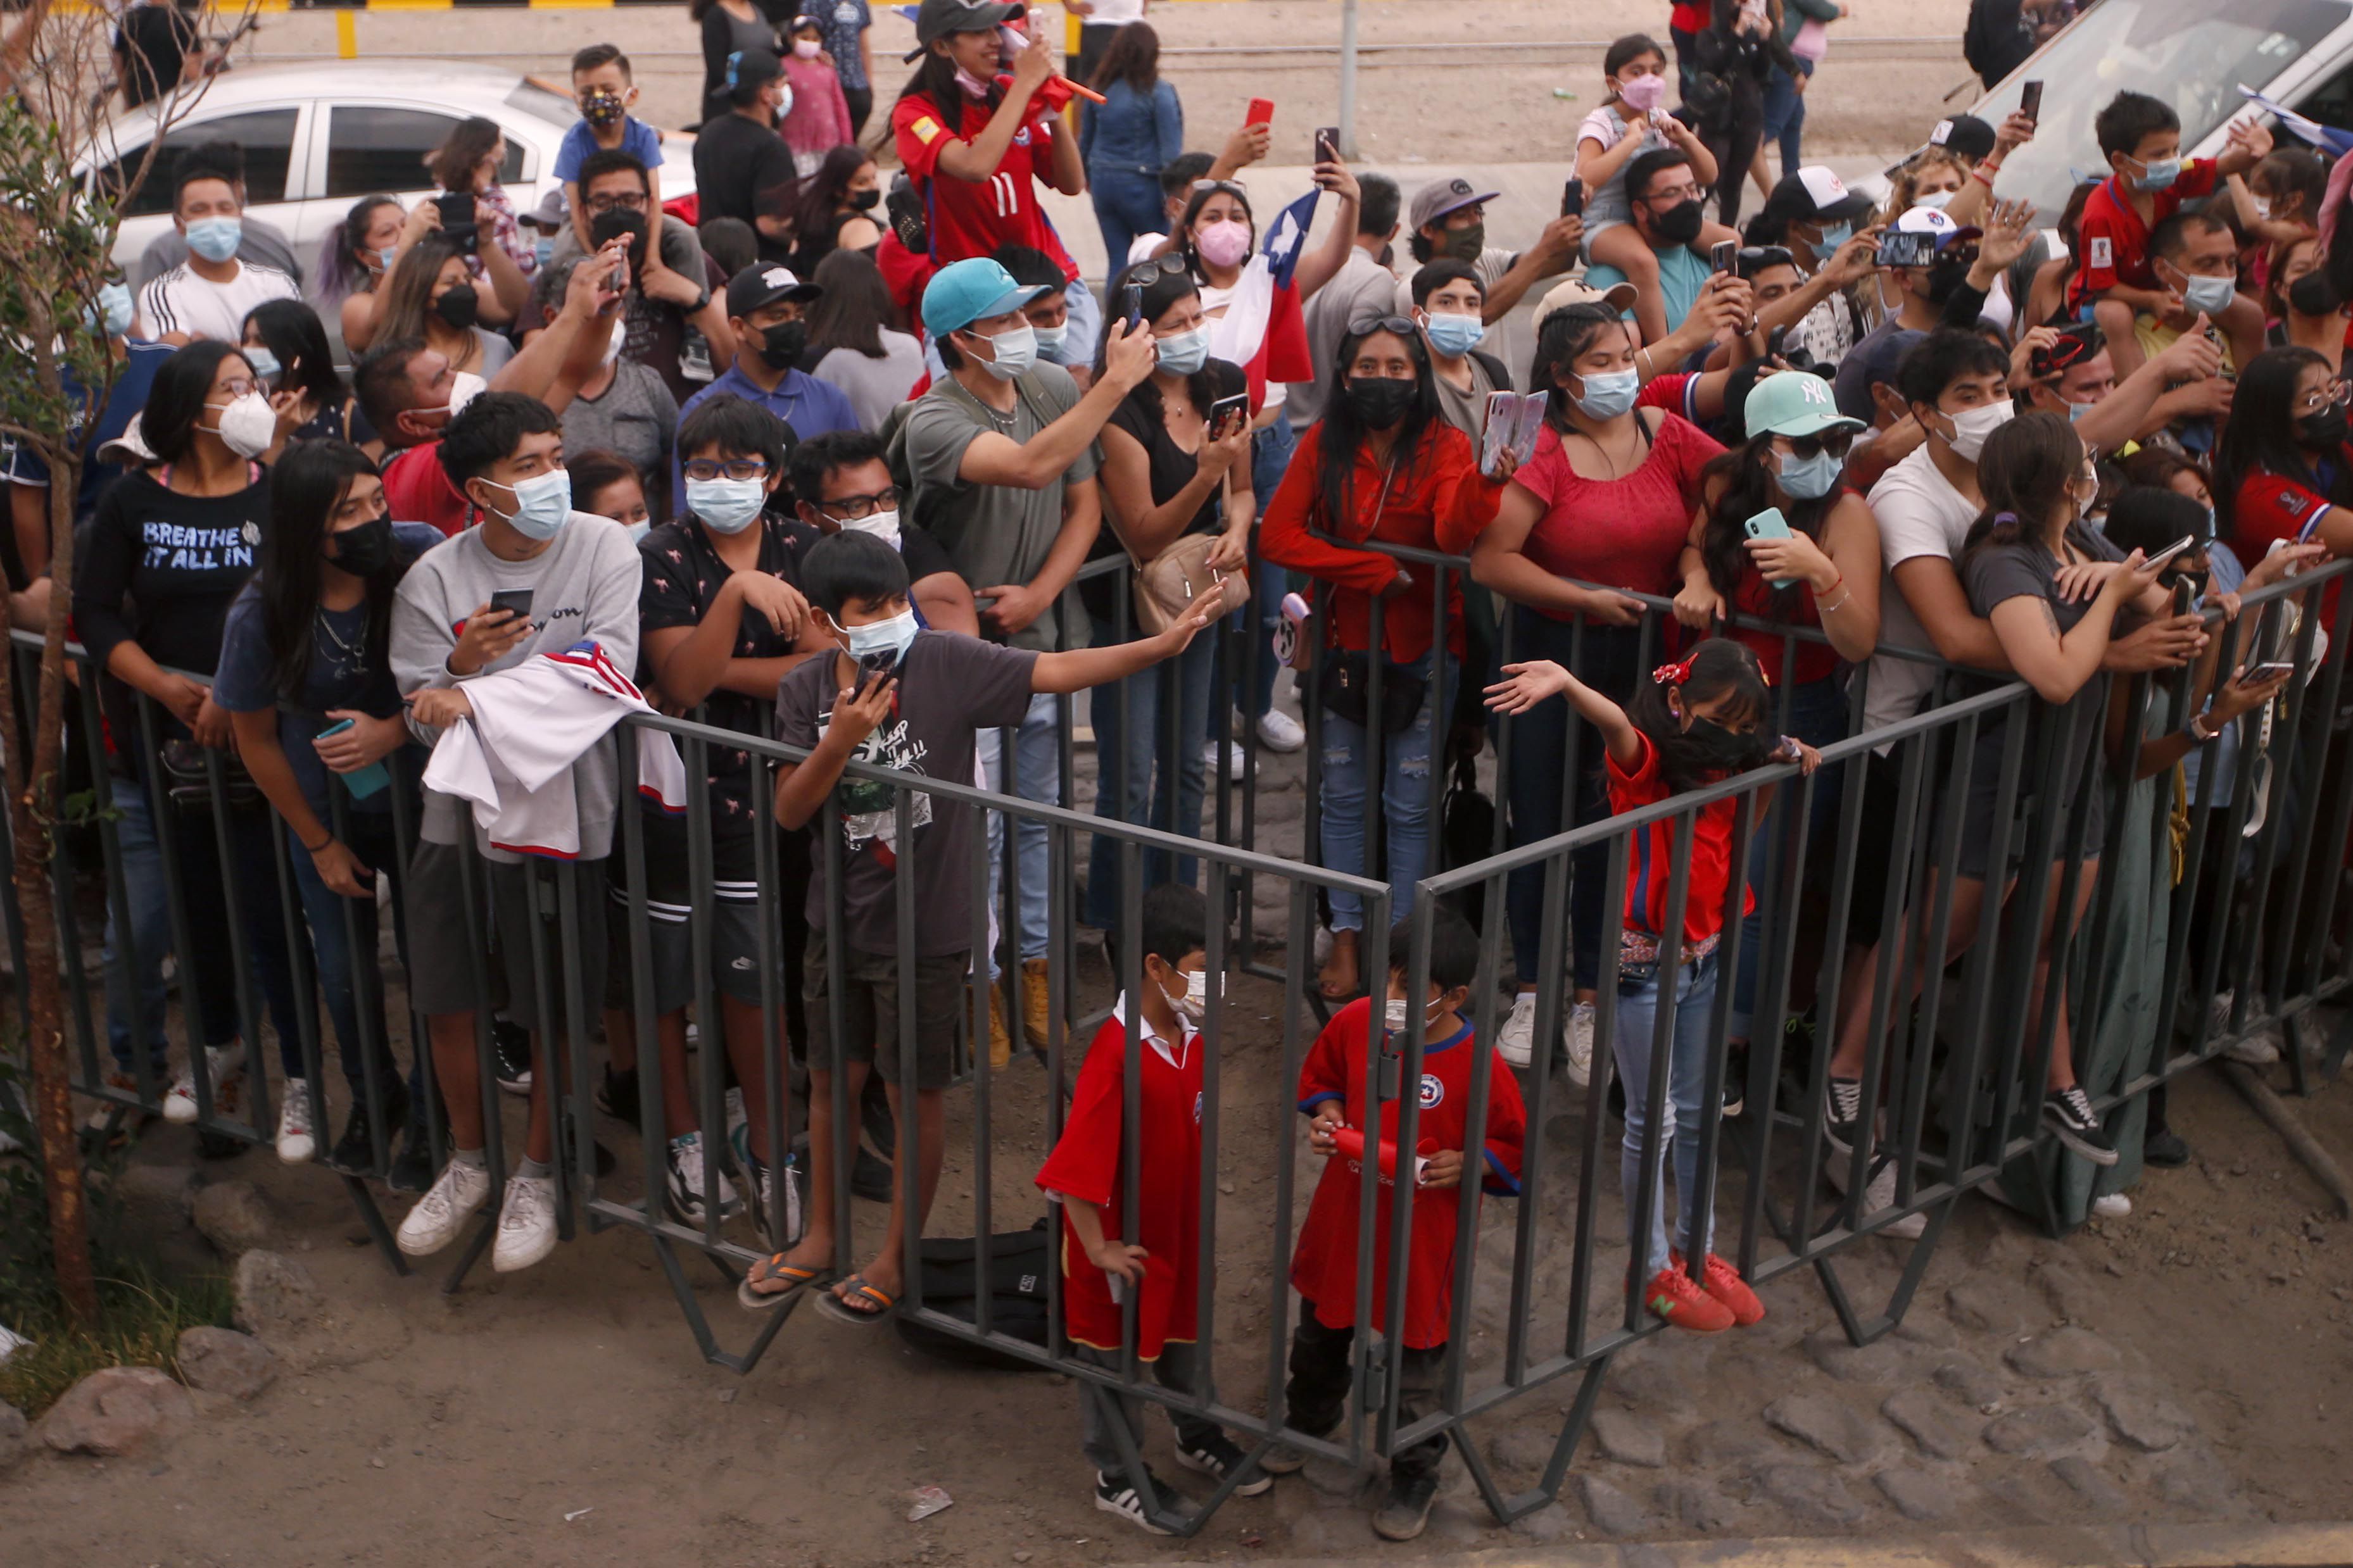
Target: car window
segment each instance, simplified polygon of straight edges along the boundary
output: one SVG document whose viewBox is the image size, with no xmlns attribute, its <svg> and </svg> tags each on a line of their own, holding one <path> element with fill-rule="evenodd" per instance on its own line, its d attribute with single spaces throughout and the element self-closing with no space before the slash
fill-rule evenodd
<svg viewBox="0 0 2353 1568">
<path fill-rule="evenodd" d="M 326 197 L 354 197 L 374 193 L 419 190 L 433 184 L 424 162 L 462 121 L 459 116 L 405 108 L 339 105 L 332 109 L 329 121 Z M 520 179 L 522 161 L 522 144 L 510 137 L 501 172 L 501 183 Z"/>
<path fill-rule="evenodd" d="M 299 109 L 290 106 L 225 116 L 179 127 L 159 154 L 143 185 L 123 211 L 125 216 L 163 215 L 171 212 L 179 164 L 191 151 L 219 141 L 237 143 L 242 150 L 248 205 L 284 202 Z M 146 147 L 127 150 L 121 162 L 103 172 L 106 184 L 136 171 Z"/>
<path fill-rule="evenodd" d="M 2343 130 L 2353 130 L 2353 61 L 2312 89 L 2290 107 L 2321 124 Z M 2275 132 L 2280 147 L 2293 147 L 2303 145 L 2297 138 L 2284 132 Z"/>
</svg>

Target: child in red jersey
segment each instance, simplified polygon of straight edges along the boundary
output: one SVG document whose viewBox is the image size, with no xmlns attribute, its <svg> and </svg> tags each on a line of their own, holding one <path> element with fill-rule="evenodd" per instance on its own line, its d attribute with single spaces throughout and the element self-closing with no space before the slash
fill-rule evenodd
<svg viewBox="0 0 2353 1568">
<path fill-rule="evenodd" d="M 1136 1300 L 1136 1355 L 1166 1386 L 1208 1394 L 1195 1385 L 1204 1042 L 1197 1028 L 1206 1010 L 1207 903 L 1189 887 L 1164 883 L 1148 890 L 1142 900 L 1143 983 L 1140 1015 L 1137 1226 L 1133 1245 L 1124 1237 L 1129 998 L 1122 997 L 1087 1050 L 1062 1135 L 1035 1180 L 1063 1210 L 1061 1258 L 1066 1332 L 1077 1359 L 1115 1369 L 1123 1362 L 1123 1299 Z M 1114 1408 L 1139 1450 L 1143 1440 L 1141 1401 L 1082 1386 L 1082 1449 L 1097 1472 L 1094 1505 L 1157 1535 L 1170 1532 L 1153 1522 L 1122 1458 L 1105 1415 Z M 1247 1457 L 1216 1423 L 1173 1411 L 1178 1464 L 1221 1479 Z M 1271 1478 L 1254 1473 L 1235 1488 L 1235 1495 L 1257 1495 L 1271 1488 Z M 1175 1495 L 1145 1470 L 1165 1509 Z"/>
<path fill-rule="evenodd" d="M 1424 1043 L 1415 1150 L 1394 1150 L 1401 1100 L 1389 1100 L 1369 1114 L 1364 1100 L 1371 998 L 1360 998 L 1335 1015 L 1313 1045 L 1301 1074 L 1299 1110 L 1310 1118 L 1310 1146 L 1331 1156 L 1342 1134 L 1362 1142 L 1364 1158 L 1328 1158 L 1295 1248 L 1291 1279 L 1303 1300 L 1292 1345 L 1286 1400 L 1292 1427 L 1319 1437 L 1337 1426 L 1348 1391 L 1357 1279 L 1356 1238 L 1363 1164 L 1388 1144 L 1397 1178 L 1418 1179 L 1411 1211 L 1398 1420 L 1408 1424 L 1426 1413 L 1437 1391 L 1448 1342 L 1458 1218 L 1470 1132 L 1473 1075 L 1481 1052 L 1488 1053 L 1488 1105 L 1477 1170 L 1488 1193 L 1517 1194 L 1526 1116 L 1516 1080 L 1461 1014 L 1478 970 L 1478 937 L 1460 916 L 1442 909 L 1432 917 L 1427 994 L 1419 1000 Z M 1418 1537 L 1428 1521 L 1449 1439 L 1440 1432 L 1392 1458 L 1387 1496 L 1371 1521 L 1377 1532 L 1397 1542 Z M 1401 1037 L 1411 1022 L 1405 970 L 1411 930 L 1401 922 L 1392 933 L 1385 1023 L 1391 1037 Z M 1389 1208 L 1386 1190 L 1376 1204 L 1372 1328 L 1385 1332 Z M 1261 1462 L 1271 1473 L 1289 1473 L 1304 1466 L 1306 1455 L 1289 1445 L 1276 1445 Z M 1385 1190 L 1394 1184 L 1390 1173 L 1377 1177 Z"/>
<path fill-rule="evenodd" d="M 1741 804 L 1736 795 L 1700 808 L 1689 834 L 1687 892 L 1680 936 L 1671 945 L 1663 936 L 1677 824 L 1669 817 L 1639 831 L 1630 847 L 1620 955 L 1614 1051 L 1627 1101 L 1620 1181 L 1646 1308 L 1670 1324 L 1708 1333 L 1763 1317 L 1762 1304 L 1730 1263 L 1707 1251 L 1697 1279 L 1683 1265 L 1692 1248 L 1700 1132 L 1709 1110 L 1704 1102 L 1717 981 L 1716 958 L 1731 872 L 1731 845 Z M 1773 709 L 1757 656 L 1740 642 L 1709 639 L 1680 663 L 1662 667 L 1633 696 L 1630 713 L 1548 660 L 1504 666 L 1507 679 L 1489 688 L 1488 706 L 1514 714 L 1561 692 L 1605 740 L 1607 789 L 1613 814 L 1622 814 L 1770 763 L 1790 761 L 1810 774 L 1820 753 L 1792 738 L 1769 739 L 1762 727 Z M 1656 1016 L 1662 983 L 1673 984 L 1675 1001 L 1665 1124 L 1657 1137 L 1658 1155 L 1673 1143 L 1679 1223 L 1678 1250 L 1668 1251 L 1663 1180 L 1659 1183 L 1647 1239 L 1631 1234 L 1637 1204 Z M 1760 822 L 1770 807 L 1769 784 L 1756 805 Z"/>
</svg>

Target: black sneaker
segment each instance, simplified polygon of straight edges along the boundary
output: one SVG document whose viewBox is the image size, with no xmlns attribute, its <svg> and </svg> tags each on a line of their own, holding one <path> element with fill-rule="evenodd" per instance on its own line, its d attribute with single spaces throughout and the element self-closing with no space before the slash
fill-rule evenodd
<svg viewBox="0 0 2353 1568">
<path fill-rule="evenodd" d="M 1840 1153 L 1851 1152 L 1858 1135 L 1862 1111 L 1862 1080 L 1831 1075 L 1827 1078 L 1823 1107 L 1823 1128 L 1826 1139 Z"/>
<path fill-rule="evenodd" d="M 608 1065 L 603 1070 L 602 1079 L 595 1093 L 595 1101 L 598 1110 L 634 1128 L 641 1123 L 641 1108 L 637 1068 L 617 1072 Z"/>
<path fill-rule="evenodd" d="M 1146 1532 L 1163 1537 L 1175 1532 L 1153 1521 L 1146 1510 L 1141 1494 L 1124 1473 L 1111 1474 L 1099 1472 L 1093 1504 L 1099 1510 L 1124 1519 Z M 1182 1500 L 1146 1468 L 1145 1474 L 1165 1509 L 1172 1512 L 1182 1511 Z"/>
<path fill-rule="evenodd" d="M 527 1097 L 533 1086 L 533 1067 L 529 1032 L 506 1019 L 494 1019 L 491 1029 L 494 1075 L 501 1089 L 512 1095 Z"/>
<path fill-rule="evenodd" d="M 1727 1053 L 1722 1093 L 1723 1107 L 1722 1115 L 1725 1119 L 1738 1118 L 1745 1110 L 1745 1095 L 1748 1073 L 1748 1048 L 1744 1045 L 1731 1047 Z"/>
<path fill-rule="evenodd" d="M 2042 1121 L 2067 1148 L 2094 1163 L 2104 1167 L 2116 1165 L 2119 1156 L 2079 1086 L 2048 1092 L 2042 1103 Z"/>
<path fill-rule="evenodd" d="M 1402 1479 L 1392 1476 L 1384 1500 L 1372 1517 L 1373 1529 L 1382 1538 L 1400 1542 L 1417 1538 L 1426 1527 L 1438 1490 L 1438 1477 L 1434 1469 L 1428 1473 Z"/>
<path fill-rule="evenodd" d="M 1177 1464 L 1186 1468 L 1221 1480 L 1248 1461 L 1247 1452 L 1220 1431 L 1205 1438 L 1198 1447 L 1187 1447 L 1181 1439 L 1174 1449 Z M 1260 1496 L 1272 1488 L 1273 1479 L 1252 1465 L 1247 1479 L 1236 1485 L 1231 1495 L 1242 1497 Z"/>
<path fill-rule="evenodd" d="M 853 1194 L 858 1198 L 873 1203 L 886 1205 L 893 1201 L 894 1168 L 892 1163 L 878 1156 L 861 1143 L 853 1164 L 850 1184 Z"/>
<path fill-rule="evenodd" d="M 2146 1164 L 2161 1168 L 2179 1168 L 2187 1165 L 2191 1160 L 2191 1150 L 2180 1135 L 2168 1129 L 2147 1136 L 2144 1142 L 2143 1160 Z"/>
</svg>

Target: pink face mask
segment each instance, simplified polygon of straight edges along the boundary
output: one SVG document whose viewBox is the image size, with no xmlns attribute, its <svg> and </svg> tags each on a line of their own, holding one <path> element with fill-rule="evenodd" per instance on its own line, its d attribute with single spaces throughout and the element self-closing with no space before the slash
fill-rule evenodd
<svg viewBox="0 0 2353 1568">
<path fill-rule="evenodd" d="M 1234 220 L 1222 220 L 1211 224 L 1198 232 L 1196 243 L 1201 258 L 1214 266 L 1226 267 L 1237 265 L 1248 255 L 1250 244 L 1250 229 L 1248 224 Z"/>
<path fill-rule="evenodd" d="M 804 59 L 814 59 L 821 51 L 821 41 L 797 38 L 793 41 L 793 48 L 796 56 Z"/>
<path fill-rule="evenodd" d="M 1664 76 L 1655 75 L 1621 79 L 1619 90 L 1620 96 L 1629 108 L 1645 116 L 1659 108 L 1663 101 L 1666 87 Z"/>
</svg>

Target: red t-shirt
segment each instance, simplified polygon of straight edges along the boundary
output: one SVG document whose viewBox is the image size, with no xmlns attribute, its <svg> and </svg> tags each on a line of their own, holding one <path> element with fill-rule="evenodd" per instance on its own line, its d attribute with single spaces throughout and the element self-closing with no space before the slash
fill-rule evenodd
<svg viewBox="0 0 2353 1568">
<path fill-rule="evenodd" d="M 1701 492 L 1700 475 L 1706 463 L 1723 452 L 1721 445 L 1682 416 L 1671 412 L 1663 415 L 1641 468 L 1615 481 L 1580 478 L 1572 468 L 1557 431 L 1546 426 L 1533 458 L 1514 474 L 1513 481 L 1529 490 L 1546 508 L 1525 542 L 1524 554 L 1554 574 L 1611 588 L 1670 596 L 1681 586 L 1676 568 Z"/>
<path fill-rule="evenodd" d="M 1358 1163 L 1335 1154 L 1327 1159 L 1294 1250 L 1291 1283 L 1314 1306 L 1317 1321 L 1333 1330 L 1354 1327 L 1360 1173 Z M 1417 1190 L 1412 1202 L 1404 1342 L 1411 1349 L 1430 1349 L 1448 1342 L 1455 1243 L 1461 1187 Z M 1373 1000 L 1363 996 L 1336 1014 L 1314 1042 L 1302 1070 L 1298 1109 L 1309 1114 L 1327 1100 L 1343 1102 L 1346 1125 L 1367 1131 L 1367 1152 L 1373 1144 L 1363 1099 L 1366 1043 Z M 1466 1149 L 1476 1043 L 1467 1021 L 1452 1037 L 1425 1043 L 1416 1139 L 1419 1154 Z M 1516 1079 L 1498 1058 L 1489 1068 L 1489 1100 L 1480 1163 L 1465 1165 L 1466 1181 L 1477 1168 L 1488 1193 L 1517 1195 L 1525 1129 L 1525 1109 Z M 1375 1203 L 1374 1328 L 1382 1328 L 1386 1302 L 1390 1182 L 1384 1178 Z M 1378 1107 L 1379 1141 L 1395 1142 L 1401 1100 Z M 1411 1161 L 1400 1154 L 1398 1169 L 1410 1172 Z"/>
<path fill-rule="evenodd" d="M 396 452 L 386 459 L 381 477 L 389 516 L 395 521 L 428 523 L 447 536 L 454 536 L 468 528 L 471 509 L 466 499 L 451 484 L 438 458 L 438 440 Z"/>
<path fill-rule="evenodd" d="M 898 100 L 892 116 L 897 153 L 910 177 L 926 190 L 932 258 L 940 265 L 988 255 L 1008 243 L 1037 248 L 1057 261 L 1067 279 L 1076 280 L 1080 271 L 1037 202 L 1036 184 L 1042 170 L 1050 170 L 1050 154 L 1035 118 L 1021 125 L 995 173 L 987 182 L 974 183 L 934 174 L 941 151 L 952 141 L 976 141 L 993 116 L 987 103 L 965 98 L 960 123 L 952 131 L 929 95 L 913 94 Z"/>
<path fill-rule="evenodd" d="M 1637 394 L 1637 407 L 1649 407 L 1680 415 L 1686 419 L 1694 419 L 1695 412 L 1692 403 L 1699 375 L 1692 373 L 1668 373 L 1656 375 L 1643 384 Z"/>
<path fill-rule="evenodd" d="M 1192 1342 L 1197 1335 L 1199 1173 L 1204 1042 L 1188 1030 L 1170 1054 L 1146 1032 L 1140 1049 L 1141 1149 L 1137 1243 L 1148 1251 L 1145 1278 L 1137 1299 L 1137 1355 L 1145 1361 L 1157 1358 L 1166 1342 Z M 1121 1241 L 1124 1207 L 1123 1124 L 1127 1045 L 1126 1023 L 1117 1010 L 1098 1030 L 1081 1068 L 1063 1133 L 1035 1179 L 1040 1189 L 1100 1205 L 1104 1237 Z M 1105 1351 L 1122 1346 L 1123 1308 L 1111 1298 L 1107 1276 L 1088 1258 L 1066 1212 L 1062 1221 L 1061 1267 L 1067 1334 L 1072 1341 Z"/>
<path fill-rule="evenodd" d="M 1676 0 L 1671 6 L 1670 23 L 1671 30 L 1694 34 L 1705 30 L 1711 26 L 1712 7 L 1703 0 Z"/>
<path fill-rule="evenodd" d="M 2231 548 L 2249 569 L 2263 560 L 2274 542 L 2296 542 L 2334 503 L 2305 484 L 2260 468 L 2245 475 L 2233 500 Z M 2341 581 L 2325 589 L 2322 626 L 2334 626 Z M 2341 465 L 2353 465 L 2353 447 L 2341 447 L 2337 461 Z"/>
<path fill-rule="evenodd" d="M 2159 287 L 2148 259 L 2147 243 L 2151 226 L 2175 212 L 2185 200 L 2211 195 L 2217 183 L 2215 162 L 2211 159 L 2188 160 L 2173 184 L 2151 194 L 2152 220 L 2144 225 L 2116 175 L 2105 182 L 2088 196 L 2079 224 L 2081 262 L 2067 295 L 2070 307 L 2080 307 L 2116 284 L 2147 290 Z"/>
<path fill-rule="evenodd" d="M 1699 809 L 1690 840 L 1690 866 L 1683 923 L 1684 945 L 1694 949 L 1715 936 L 1723 927 L 1724 896 L 1730 879 L 1730 848 L 1740 802 L 1730 796 Z M 1668 908 L 1676 824 L 1671 816 L 1641 829 L 1630 847 L 1626 889 L 1626 921 L 1629 928 L 1661 936 Z M 1606 788 L 1613 816 L 1669 798 L 1670 792 L 1660 772 L 1657 752 L 1650 739 L 1638 731 L 1641 751 L 1639 765 L 1631 773 L 1622 771 L 1613 756 L 1606 759 Z M 1754 910 L 1756 894 L 1752 886 L 1744 889 L 1744 914 Z"/>
<path fill-rule="evenodd" d="M 1784 668 L 1785 639 L 1775 633 L 1736 625 L 1730 635 L 1756 653 L 1768 680 L 1778 688 L 1792 680 L 1803 685 L 1834 676 L 1841 660 L 1836 649 L 1827 644 L 1801 637 L 1796 641 L 1792 668 Z M 1732 608 L 1741 615 L 1767 618 L 1781 617 L 1777 594 L 1753 568 L 1744 572 L 1731 596 Z M 1784 623 L 1819 631 L 1822 623 L 1810 584 L 1799 584 L 1793 611 L 1789 612 Z"/>
</svg>

